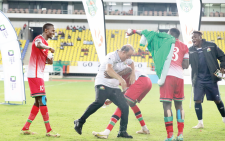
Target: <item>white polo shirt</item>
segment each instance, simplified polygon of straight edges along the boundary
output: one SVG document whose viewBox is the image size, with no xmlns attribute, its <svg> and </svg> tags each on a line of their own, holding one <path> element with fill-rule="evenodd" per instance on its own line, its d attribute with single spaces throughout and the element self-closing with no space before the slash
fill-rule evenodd
<svg viewBox="0 0 225 141">
<path fill-rule="evenodd" d="M 95 86 L 98 85 L 104 85 L 111 88 L 118 88 L 119 90 L 119 81 L 116 79 L 109 79 L 105 78 L 104 71 L 105 73 L 106 69 L 107 64 L 111 64 L 113 66 L 113 70 L 117 73 L 123 70 L 128 66 L 126 65 L 130 65 L 134 62 L 130 59 L 128 59 L 123 62 L 121 60 L 119 56 L 117 51 L 109 53 L 105 58 L 105 61 L 101 64 L 95 80 Z"/>
</svg>

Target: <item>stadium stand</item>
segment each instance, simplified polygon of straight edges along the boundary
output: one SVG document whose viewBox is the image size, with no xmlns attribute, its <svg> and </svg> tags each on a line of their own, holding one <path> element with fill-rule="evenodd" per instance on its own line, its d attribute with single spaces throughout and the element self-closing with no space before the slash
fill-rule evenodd
<svg viewBox="0 0 225 141">
<path fill-rule="evenodd" d="M 21 31 L 21 28 L 15 28 L 15 30 L 18 37 Z"/>
<path fill-rule="evenodd" d="M 77 66 L 79 60 L 80 61 L 98 61 L 97 53 L 95 49 L 95 46 L 90 44 L 84 44 L 84 41 L 91 41 L 92 39 L 91 33 L 89 29 L 81 31 L 80 33 L 77 29 L 74 33 L 72 30 L 66 30 L 66 28 L 64 29 L 58 29 L 56 30 L 57 34 L 60 31 L 65 33 L 65 39 L 60 39 L 61 34 L 60 36 L 59 34 L 57 40 L 50 40 L 49 45 L 55 48 L 56 52 L 55 51 L 54 61 L 67 61 L 71 62 L 70 66 Z M 146 51 L 144 47 L 139 46 L 139 42 L 141 37 L 137 35 L 134 35 L 128 38 L 125 38 L 125 30 L 107 29 L 106 31 L 107 53 L 114 51 L 118 49 L 125 44 L 131 44 L 134 48 L 136 53 L 132 57 L 132 59 L 136 62 L 147 62 L 147 66 L 150 67 L 154 68 L 154 63 L 152 58 L 148 51 Z M 225 51 L 224 38 L 224 32 L 208 31 L 204 31 L 203 34 L 203 38 L 209 41 L 215 42 L 223 51 Z M 60 50 L 60 47 L 62 42 L 71 43 L 72 41 L 73 45 L 71 46 L 64 45 L 64 50 Z M 78 35 L 81 39 L 81 41 L 77 41 Z M 112 34 L 115 34 L 114 38 L 110 38 Z M 71 39 L 68 39 L 68 35 L 71 35 Z"/>
</svg>

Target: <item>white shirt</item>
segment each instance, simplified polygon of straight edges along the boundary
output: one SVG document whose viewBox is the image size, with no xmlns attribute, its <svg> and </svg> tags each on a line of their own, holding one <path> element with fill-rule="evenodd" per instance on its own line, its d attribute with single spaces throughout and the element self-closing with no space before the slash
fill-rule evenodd
<svg viewBox="0 0 225 141">
<path fill-rule="evenodd" d="M 132 64 L 134 62 L 130 59 L 128 59 L 123 62 L 121 61 L 117 51 L 113 52 L 112 52 L 108 54 L 105 58 L 105 60 L 101 65 L 97 74 L 95 81 L 95 85 L 104 85 L 111 88 L 118 88 L 119 90 L 119 81 L 116 79 L 109 79 L 105 78 L 104 72 L 106 71 L 106 67 L 109 63 L 110 64 L 113 66 L 113 70 L 117 73 L 125 69 L 127 66 L 128 65 Z"/>
</svg>

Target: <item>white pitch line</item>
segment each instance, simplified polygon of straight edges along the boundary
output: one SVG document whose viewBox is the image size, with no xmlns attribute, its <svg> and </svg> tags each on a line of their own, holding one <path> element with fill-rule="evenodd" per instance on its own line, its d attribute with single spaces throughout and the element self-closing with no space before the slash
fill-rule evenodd
<svg viewBox="0 0 225 141">
<path fill-rule="evenodd" d="M 54 85 L 50 85 L 44 86 L 46 87 L 44 88 L 49 87 L 55 86 L 62 85 L 70 83 L 77 83 L 75 82 L 65 82 L 67 83 L 62 83 Z M 28 88 L 26 88 L 25 91 L 30 89 Z M 0 95 L 4 94 L 4 92 L 2 93 L 0 93 Z"/>
</svg>

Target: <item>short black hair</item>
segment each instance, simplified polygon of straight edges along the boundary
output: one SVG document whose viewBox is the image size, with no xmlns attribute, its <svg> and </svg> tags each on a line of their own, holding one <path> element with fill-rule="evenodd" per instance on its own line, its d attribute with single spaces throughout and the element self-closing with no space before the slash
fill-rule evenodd
<svg viewBox="0 0 225 141">
<path fill-rule="evenodd" d="M 127 44 L 123 46 L 122 47 L 120 50 L 125 52 L 129 52 L 129 50 L 133 50 L 134 52 L 134 49 L 131 45 Z"/>
<path fill-rule="evenodd" d="M 180 31 L 176 28 L 171 28 L 170 30 L 170 34 L 176 38 L 179 38 L 180 34 Z"/>
<path fill-rule="evenodd" d="M 50 26 L 54 26 L 54 25 L 50 23 L 46 23 L 45 25 L 44 23 L 43 30 L 44 33 L 45 29 L 49 29 Z"/>
<path fill-rule="evenodd" d="M 195 33 L 200 35 L 201 36 L 204 34 L 200 31 L 193 31 L 192 35 L 193 34 L 195 34 Z"/>
</svg>

